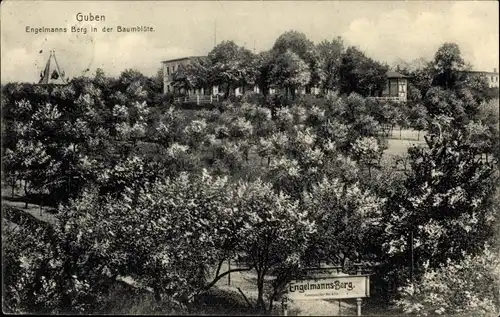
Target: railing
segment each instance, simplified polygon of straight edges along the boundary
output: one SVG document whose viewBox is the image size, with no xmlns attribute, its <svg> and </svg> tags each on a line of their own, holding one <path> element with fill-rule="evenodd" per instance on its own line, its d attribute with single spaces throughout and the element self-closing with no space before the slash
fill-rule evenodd
<svg viewBox="0 0 500 317">
<path fill-rule="evenodd" d="M 174 98 L 174 101 L 180 103 L 196 103 L 197 105 L 202 104 L 210 104 L 216 101 L 219 101 L 219 95 L 189 95 L 191 96 L 187 96 Z M 406 102 L 405 101 L 407 100 L 403 97 L 395 96 L 387 96 L 383 97 L 368 97 L 368 99 L 371 99 L 381 101 Z"/>
<path fill-rule="evenodd" d="M 216 101 L 219 101 L 219 95 L 214 95 L 216 96 L 210 95 L 191 95 L 189 96 L 173 98 L 175 102 L 184 103 L 196 103 L 197 105 L 202 104 L 210 104 Z"/>
<path fill-rule="evenodd" d="M 368 97 L 368 99 L 372 99 L 380 101 L 389 101 L 400 102 L 404 102 L 407 100 L 403 97 L 395 96 L 386 96 L 384 97 Z"/>
</svg>

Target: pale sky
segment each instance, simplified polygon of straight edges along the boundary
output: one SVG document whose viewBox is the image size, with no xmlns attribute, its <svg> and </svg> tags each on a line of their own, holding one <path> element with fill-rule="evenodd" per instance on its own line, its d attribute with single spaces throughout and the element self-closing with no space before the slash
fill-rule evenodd
<svg viewBox="0 0 500 317">
<path fill-rule="evenodd" d="M 350 1 L 250 1 L 246 2 L 200 1 L 21 1 L 7 0 L 1 2 L 1 81 L 37 81 L 51 50 L 55 50 L 58 62 L 69 77 L 82 75 L 85 69 L 90 68 L 89 75 L 94 73 L 96 68 L 103 68 L 106 73 L 115 76 L 127 68 L 135 68 L 147 75 L 155 74 L 163 60 L 193 55 L 206 55 L 214 46 L 214 21 L 216 21 L 216 38 L 218 43 L 223 40 L 231 40 L 252 50 L 260 51 L 270 49 L 278 36 L 288 30 L 295 30 L 305 33 L 307 37 L 316 43 L 339 36 L 343 37 L 347 45 L 356 45 L 372 58 L 391 65 L 398 59 L 411 60 L 421 57 L 430 59 L 441 44 L 448 41 L 456 42 L 461 48 L 463 57 L 470 62 L 476 70 L 491 71 L 499 66 L 499 5 L 497 1 Z M 35 27 L 68 27 L 68 33 L 26 33 L 26 26 Z M 152 33 L 116 33 L 117 25 L 126 27 L 139 26 L 151 26 L 156 30 Z M 80 12 L 84 14 L 105 15 L 105 22 L 78 22 L 75 15 Z M 87 27 L 97 27 L 98 33 L 71 33 L 70 26 Z M 115 28 L 113 33 L 102 33 L 103 26 Z"/>
</svg>

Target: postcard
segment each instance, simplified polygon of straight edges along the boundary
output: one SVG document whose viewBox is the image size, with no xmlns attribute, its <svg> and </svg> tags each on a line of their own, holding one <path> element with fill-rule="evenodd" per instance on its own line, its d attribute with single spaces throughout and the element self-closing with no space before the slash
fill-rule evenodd
<svg viewBox="0 0 500 317">
<path fill-rule="evenodd" d="M 499 2 L 492 1 L 5 1 L 1 5 L 2 227 L 2 310 L 10 314 L 242 315 L 339 316 L 499 316 L 500 308 Z"/>
</svg>

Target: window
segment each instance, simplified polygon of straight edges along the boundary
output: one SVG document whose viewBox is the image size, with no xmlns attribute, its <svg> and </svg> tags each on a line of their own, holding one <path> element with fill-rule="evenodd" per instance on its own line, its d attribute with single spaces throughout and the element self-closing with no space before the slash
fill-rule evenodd
<svg viewBox="0 0 500 317">
<path fill-rule="evenodd" d="M 59 73 L 58 75 L 57 71 L 54 70 L 51 76 L 51 79 L 57 80 L 59 77 Z"/>
<path fill-rule="evenodd" d="M 389 95 L 392 96 L 398 96 L 398 84 L 397 80 L 391 80 L 390 83 L 390 88 Z"/>
<path fill-rule="evenodd" d="M 167 75 L 170 75 L 170 68 L 168 65 L 166 69 L 167 69 Z"/>
<path fill-rule="evenodd" d="M 406 83 L 404 82 L 399 82 L 399 90 L 400 94 L 402 91 L 403 93 L 406 92 Z"/>
<path fill-rule="evenodd" d="M 382 94 L 382 96 L 388 96 L 389 94 L 389 81 L 387 81 L 383 91 Z"/>
</svg>

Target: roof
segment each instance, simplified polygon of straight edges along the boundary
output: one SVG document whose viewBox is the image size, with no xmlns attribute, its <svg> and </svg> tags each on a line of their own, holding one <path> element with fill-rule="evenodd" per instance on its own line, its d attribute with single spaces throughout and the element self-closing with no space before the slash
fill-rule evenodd
<svg viewBox="0 0 500 317">
<path fill-rule="evenodd" d="M 208 57 L 206 56 L 188 56 L 190 57 L 185 57 L 173 59 L 162 61 L 162 63 L 172 62 L 185 60 L 196 59 L 204 59 Z"/>
<path fill-rule="evenodd" d="M 392 71 L 388 71 L 386 74 L 387 78 L 408 78 L 408 76 L 403 75 L 397 72 Z"/>
<path fill-rule="evenodd" d="M 500 73 L 496 72 L 482 71 L 466 71 L 464 72 L 474 74 L 491 75 L 497 75 Z"/>
<path fill-rule="evenodd" d="M 45 85 L 50 84 L 56 84 L 63 85 L 67 84 L 66 77 L 65 79 L 65 74 L 60 68 L 57 62 L 55 55 L 55 51 L 50 51 L 50 55 L 44 70 L 41 74 L 39 84 Z"/>
</svg>

